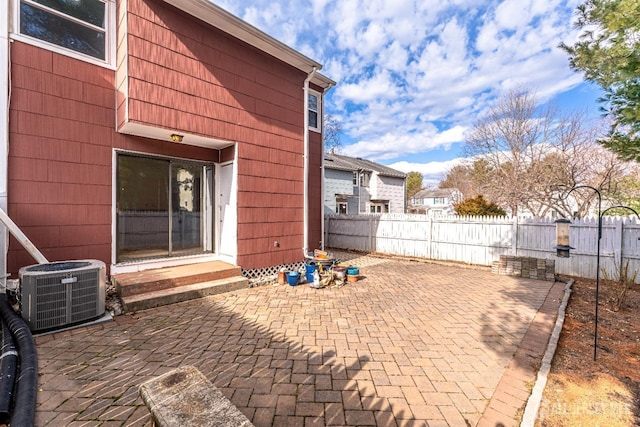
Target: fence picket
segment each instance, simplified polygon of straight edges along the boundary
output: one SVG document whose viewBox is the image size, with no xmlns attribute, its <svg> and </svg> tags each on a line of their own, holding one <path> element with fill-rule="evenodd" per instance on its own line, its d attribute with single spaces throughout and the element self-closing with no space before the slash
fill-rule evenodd
<svg viewBox="0 0 640 427">
<path fill-rule="evenodd" d="M 377 215 L 325 215 L 325 243 L 327 247 L 442 260 L 489 266 L 503 254 L 556 259 L 556 273 L 595 279 L 597 252 L 598 218 L 573 219 L 570 229 L 570 243 L 574 248 L 569 259 L 556 257 L 555 225 L 552 219 L 493 217 L 431 217 L 413 214 Z M 619 277 L 618 269 L 628 261 L 631 274 L 640 268 L 640 227 L 635 218 L 605 217 L 602 222 L 602 234 L 600 252 L 601 271 L 605 271 L 611 277 Z"/>
</svg>

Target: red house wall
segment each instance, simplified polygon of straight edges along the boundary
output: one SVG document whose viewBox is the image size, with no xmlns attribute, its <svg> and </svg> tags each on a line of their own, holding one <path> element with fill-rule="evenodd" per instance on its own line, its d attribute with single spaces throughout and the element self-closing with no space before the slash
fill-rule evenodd
<svg viewBox="0 0 640 427">
<path fill-rule="evenodd" d="M 238 263 L 245 268 L 259 268 L 302 260 L 303 234 L 303 153 L 304 99 L 303 84 L 306 74 L 161 2 L 153 0 L 128 0 L 128 102 L 130 122 L 162 127 L 238 143 Z"/>
<path fill-rule="evenodd" d="M 11 43 L 12 92 L 9 133 L 9 214 L 50 261 L 91 258 L 111 262 L 112 181 L 114 148 L 214 162 L 231 158 L 232 149 L 220 151 L 125 135 L 115 131 L 116 116 L 120 124 L 123 111 L 115 107 L 128 101 L 130 121 L 238 142 L 238 263 L 247 270 L 300 261 L 303 236 L 303 85 L 305 74 L 162 3 L 151 0 L 129 0 L 129 99 L 116 92 L 114 71 L 18 42 Z M 311 162 L 310 200 L 319 206 L 315 210 L 321 220 L 319 135 L 311 132 Z M 20 267 L 35 262 L 12 238 L 8 256 L 9 271 L 15 274 Z M 310 242 L 319 241 L 319 225 L 313 217 Z"/>
<path fill-rule="evenodd" d="M 9 131 L 8 200 L 8 214 L 49 261 L 91 258 L 103 260 L 109 266 L 111 259 L 112 183 L 112 150 L 116 148 L 209 161 L 218 160 L 218 151 L 167 143 L 160 141 L 118 134 L 114 128 L 115 108 L 114 71 L 15 41 L 11 45 L 11 63 L 12 85 Z M 11 238 L 8 255 L 8 270 L 15 277 L 19 267 L 36 263 L 17 241 Z"/>
<path fill-rule="evenodd" d="M 316 248 L 320 248 L 320 243 L 322 239 L 322 223 L 324 216 L 323 197 L 321 192 L 322 172 L 322 137 L 320 133 L 309 131 L 309 156 L 310 160 L 309 165 L 309 187 L 308 191 L 309 209 L 309 224 L 308 247 L 312 250 Z"/>
</svg>

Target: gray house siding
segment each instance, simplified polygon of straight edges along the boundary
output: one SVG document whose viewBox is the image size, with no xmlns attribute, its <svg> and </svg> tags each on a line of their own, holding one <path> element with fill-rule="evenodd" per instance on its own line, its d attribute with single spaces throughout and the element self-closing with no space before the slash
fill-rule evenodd
<svg viewBox="0 0 640 427">
<path fill-rule="evenodd" d="M 360 190 L 360 207 L 359 205 L 360 212 L 365 213 L 369 212 L 368 208 L 369 202 L 371 198 L 370 189 L 367 187 L 361 187 Z"/>
<path fill-rule="evenodd" d="M 376 178 L 376 193 L 374 199 L 378 199 L 389 200 L 389 213 L 404 213 L 405 209 L 404 202 L 404 195 L 405 191 L 404 186 L 404 179 L 378 175 Z"/>
<path fill-rule="evenodd" d="M 325 177 L 324 182 L 324 210 L 325 214 L 336 212 L 336 195 L 341 195 L 341 202 L 347 202 L 347 214 L 372 213 L 403 213 L 405 209 L 405 184 L 406 174 L 395 169 L 364 159 L 345 156 L 333 153 L 326 153 L 324 160 Z M 353 185 L 354 174 L 356 174 L 357 184 Z"/>
<path fill-rule="evenodd" d="M 354 214 L 354 215 L 359 213 L 358 208 L 359 210 L 359 199 L 357 198 L 349 198 L 347 202 L 347 209 L 348 214 Z"/>
<path fill-rule="evenodd" d="M 353 173 L 350 171 L 345 171 L 325 168 L 324 191 L 324 214 L 336 213 L 336 194 L 341 194 L 345 195 L 349 194 L 353 194 Z M 355 214 L 356 212 L 351 212 L 353 202 L 348 205 L 349 213 Z"/>
</svg>

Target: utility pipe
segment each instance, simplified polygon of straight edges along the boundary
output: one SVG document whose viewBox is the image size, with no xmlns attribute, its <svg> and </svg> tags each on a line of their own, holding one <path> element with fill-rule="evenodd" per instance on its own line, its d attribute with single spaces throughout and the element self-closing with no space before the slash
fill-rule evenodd
<svg viewBox="0 0 640 427">
<path fill-rule="evenodd" d="M 5 325 L 7 325 L 15 341 L 19 356 L 20 366 L 15 391 L 15 400 L 11 418 L 10 425 L 15 426 L 33 426 L 35 419 L 35 412 L 37 392 L 37 355 L 35 343 L 32 335 L 26 323 L 13 309 L 9 303 L 6 293 L 0 293 L 0 316 Z"/>
<path fill-rule="evenodd" d="M 309 165 L 309 132 L 308 127 L 309 121 L 308 116 L 309 83 L 318 69 L 313 65 L 311 72 L 307 76 L 304 81 L 303 89 L 304 93 L 304 131 L 303 142 L 304 146 L 303 161 L 303 192 L 304 196 L 303 215 L 303 256 L 306 257 L 308 252 L 308 243 L 309 205 L 308 201 Z"/>
<path fill-rule="evenodd" d="M 8 424 L 10 421 L 11 408 L 16 377 L 18 361 L 18 355 L 12 335 L 8 327 L 4 322 L 0 322 L 2 329 L 2 340 L 0 354 L 0 425 Z"/>
<path fill-rule="evenodd" d="M 49 262 L 44 256 L 27 237 L 18 227 L 4 211 L 4 210 L 0 208 L 0 221 L 6 226 L 9 231 L 39 264 L 44 264 Z"/>
<path fill-rule="evenodd" d="M 0 18 L 0 209 L 7 209 L 8 187 L 8 175 L 9 133 L 9 110 L 11 98 L 10 52 L 10 39 L 9 35 L 10 21 L 9 13 L 11 0 L 0 0 L 0 10 L 4 11 L 4 17 Z M 0 283 L 4 283 L 7 271 L 7 253 L 9 238 L 7 233 L 2 230 L 0 232 Z"/>
</svg>

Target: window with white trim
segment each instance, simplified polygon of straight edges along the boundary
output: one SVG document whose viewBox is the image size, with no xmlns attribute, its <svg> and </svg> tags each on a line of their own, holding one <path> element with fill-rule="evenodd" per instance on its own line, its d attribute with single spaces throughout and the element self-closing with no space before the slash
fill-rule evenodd
<svg viewBox="0 0 640 427">
<path fill-rule="evenodd" d="M 14 31 L 20 40 L 59 52 L 67 55 L 97 63 L 111 65 L 114 56 L 115 34 L 115 3 L 110 0 L 16 0 L 15 4 L 18 11 L 15 21 Z"/>
<path fill-rule="evenodd" d="M 348 213 L 347 206 L 347 202 L 339 201 L 337 202 L 336 203 L 336 213 L 339 214 L 346 214 Z"/>
<path fill-rule="evenodd" d="M 389 213 L 389 203 L 371 203 L 370 206 L 370 213 Z"/>
<path fill-rule="evenodd" d="M 360 187 L 369 187 L 370 183 L 371 174 L 368 172 L 363 172 L 365 171 L 361 172 L 360 171 L 359 178 L 360 178 L 359 183 Z"/>
<path fill-rule="evenodd" d="M 321 132 L 321 98 L 319 93 L 313 91 L 309 91 L 308 98 L 308 125 L 309 129 L 317 132 Z"/>
</svg>

